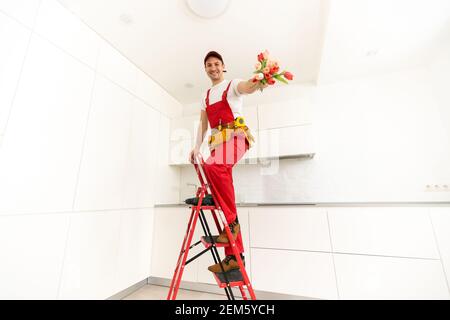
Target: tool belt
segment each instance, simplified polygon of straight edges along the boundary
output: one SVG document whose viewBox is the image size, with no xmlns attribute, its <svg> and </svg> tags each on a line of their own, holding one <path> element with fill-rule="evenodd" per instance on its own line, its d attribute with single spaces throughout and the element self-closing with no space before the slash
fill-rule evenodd
<svg viewBox="0 0 450 320">
<path fill-rule="evenodd" d="M 208 143 L 209 148 L 211 151 L 223 143 L 229 141 L 232 137 L 241 135 L 245 137 L 249 144 L 249 149 L 254 145 L 255 140 L 249 129 L 246 124 L 243 117 L 237 117 L 234 121 L 229 123 L 223 124 L 220 123 L 217 127 L 211 129 L 211 135 L 209 136 Z"/>
</svg>

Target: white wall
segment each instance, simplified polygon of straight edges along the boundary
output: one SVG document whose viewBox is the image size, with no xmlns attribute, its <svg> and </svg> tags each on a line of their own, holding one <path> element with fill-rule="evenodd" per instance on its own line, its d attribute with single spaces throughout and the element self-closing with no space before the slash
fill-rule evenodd
<svg viewBox="0 0 450 320">
<path fill-rule="evenodd" d="M 150 272 L 154 203 L 178 201 L 179 169 L 167 166 L 169 118 L 181 114 L 181 105 L 115 49 L 54 0 L 2 0 L 0 6 L 0 180 L 0 298 L 5 299 L 50 299 L 61 298 L 104 299 L 148 277 Z"/>
<path fill-rule="evenodd" d="M 234 172 L 236 193 L 239 201 L 256 202 L 357 202 L 450 201 L 450 192 L 426 192 L 426 184 L 450 184 L 450 94 L 447 87 L 450 82 L 450 60 L 445 56 L 428 66 L 382 75 L 351 80 L 317 87 L 313 115 L 316 155 L 313 160 L 282 160 L 279 164 L 279 170 L 276 174 L 262 175 L 258 165 L 237 166 Z M 277 94 L 267 92 L 267 99 L 291 99 L 299 95 L 304 86 L 280 86 Z M 181 190 L 189 183 L 196 182 L 195 171 L 190 167 L 182 168 Z M 262 93 L 255 96 L 248 96 L 245 101 L 247 107 L 264 102 Z M 185 109 L 195 113 L 195 104 Z"/>
</svg>

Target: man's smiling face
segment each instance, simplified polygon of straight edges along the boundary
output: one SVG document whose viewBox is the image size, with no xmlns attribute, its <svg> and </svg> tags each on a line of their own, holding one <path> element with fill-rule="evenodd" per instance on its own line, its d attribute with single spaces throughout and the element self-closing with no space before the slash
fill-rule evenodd
<svg viewBox="0 0 450 320">
<path fill-rule="evenodd" d="M 205 66 L 205 70 L 208 76 L 212 81 L 216 81 L 221 79 L 223 75 L 224 66 L 221 61 L 217 58 L 215 57 L 211 57 L 206 61 Z"/>
</svg>

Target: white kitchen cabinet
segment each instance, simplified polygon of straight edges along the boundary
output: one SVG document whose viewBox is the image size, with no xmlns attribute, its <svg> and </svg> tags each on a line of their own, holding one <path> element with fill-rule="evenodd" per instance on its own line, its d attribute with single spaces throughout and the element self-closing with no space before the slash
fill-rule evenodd
<svg viewBox="0 0 450 320">
<path fill-rule="evenodd" d="M 257 164 L 259 159 L 270 158 L 304 156 L 311 156 L 315 153 L 313 143 L 313 130 L 311 125 L 271 129 L 260 131 L 251 131 L 255 138 L 255 143 L 237 164 Z M 188 156 L 194 145 L 194 139 L 184 139 L 180 138 L 177 140 L 170 141 L 169 165 L 191 165 L 188 161 Z M 202 145 L 201 151 L 205 160 L 210 155 L 206 140 L 209 135 L 209 132 Z"/>
<path fill-rule="evenodd" d="M 448 275 L 450 275 L 450 207 L 435 207 L 430 209 L 429 213 L 431 218 L 433 227 L 435 232 L 437 244 L 440 254 L 443 266 L 447 275 L 447 280 L 450 289 L 450 279 Z"/>
<path fill-rule="evenodd" d="M 441 262 L 438 260 L 416 259 L 370 256 L 339 254 L 334 254 L 335 264 L 340 297 L 342 299 L 450 299 Z"/>
<path fill-rule="evenodd" d="M 370 208 L 364 207 L 359 208 L 328 208 L 330 223 L 330 231 L 334 252 L 343 253 L 366 254 L 388 256 L 410 257 L 434 259 L 439 259 L 439 253 L 437 249 L 433 233 L 431 222 L 428 215 L 428 208 L 424 207 L 374 207 Z"/>
<path fill-rule="evenodd" d="M 178 165 L 187 166 L 191 165 L 188 158 L 191 150 L 193 149 L 195 145 L 197 132 L 200 122 L 199 115 L 197 115 L 174 118 L 170 120 L 169 155 L 169 165 Z M 210 154 L 207 145 L 207 139 L 211 133 L 209 127 L 208 129 L 201 147 L 201 153 L 206 161 Z"/>
<path fill-rule="evenodd" d="M 190 163 L 188 160 L 190 151 L 191 151 L 194 145 L 193 144 L 193 140 L 191 139 L 179 139 L 181 140 L 170 141 L 169 144 L 169 164 L 172 165 L 189 165 Z"/>
<path fill-rule="evenodd" d="M 158 125 L 154 125 L 160 120 L 160 113 L 147 105 L 140 100 L 134 99 L 132 107 L 131 126 L 129 144 L 129 152 L 126 169 L 125 181 L 124 183 L 125 187 L 124 208 L 132 208 L 153 207 L 155 199 L 156 178 L 157 168 L 156 163 L 157 159 L 154 154 L 158 147 L 159 139 Z"/>
<path fill-rule="evenodd" d="M 154 208 L 125 210 L 121 213 L 120 222 L 120 231 L 117 255 L 117 265 L 116 292 L 119 292 L 149 277 L 151 267 L 152 241 Z"/>
<path fill-rule="evenodd" d="M 307 97 L 302 97 L 297 99 L 262 105 L 245 107 L 244 114 L 247 124 L 255 138 L 255 144 L 244 156 L 238 164 L 257 164 L 260 158 L 296 157 L 305 156 L 313 157 L 314 153 L 313 128 L 311 121 L 311 100 Z M 194 145 L 196 137 L 196 133 L 199 123 L 198 115 L 183 117 L 171 120 L 171 124 L 170 145 L 171 145 L 170 160 L 170 165 L 189 165 L 186 155 L 190 152 Z M 203 146 L 204 153 L 207 150 L 207 140 L 210 135 L 210 129 L 208 129 Z"/>
<path fill-rule="evenodd" d="M 124 208 L 125 192 L 125 186 L 124 181 L 128 158 L 130 131 L 133 103 L 133 96 L 109 80 L 101 76 L 97 76 L 93 94 L 82 158 L 74 206 L 75 210 L 96 210 Z"/>
<path fill-rule="evenodd" d="M 27 49 L 27 45 L 30 37 L 31 31 L 12 19 L 0 13 L 0 37 L 2 44 L 2 50 L 0 50 L 0 134 L 4 133 L 5 128 L 9 113 L 14 97 L 17 85 L 21 72 L 20 72 Z M 0 5 L 0 9 L 2 9 L 3 1 Z"/>
<path fill-rule="evenodd" d="M 118 293 L 117 278 L 117 261 L 119 250 L 121 223 L 121 211 L 102 211 L 98 212 L 85 212 L 71 215 L 70 226 L 65 252 L 65 260 L 62 272 L 58 299 L 104 299 Z"/>
<path fill-rule="evenodd" d="M 247 125 L 252 131 L 256 131 L 259 129 L 258 118 L 258 106 L 256 105 L 252 105 L 248 106 L 244 104 L 246 103 L 244 101 L 243 113 L 245 121 Z"/>
<path fill-rule="evenodd" d="M 175 141 L 187 139 L 195 139 L 197 134 L 198 127 L 200 123 L 200 113 L 196 113 L 195 115 L 185 116 L 175 118 L 171 119 L 170 130 L 170 140 Z M 244 117 L 247 124 L 253 131 L 258 131 L 258 123 L 257 106 L 255 105 L 253 106 L 244 106 Z M 207 132 L 205 136 L 205 141 L 210 134 L 211 130 L 208 122 L 208 128 Z"/>
<path fill-rule="evenodd" d="M 304 125 L 312 123 L 312 93 L 303 94 L 298 98 L 289 100 L 272 102 L 273 103 L 261 104 L 258 105 L 258 110 L 259 130 L 264 130 L 285 127 Z"/>
<path fill-rule="evenodd" d="M 258 152 L 259 139 L 258 134 L 258 108 L 256 105 L 248 106 L 244 106 L 244 118 L 246 123 L 255 139 L 255 143 L 254 143 L 253 147 L 248 150 L 243 157 L 237 164 L 239 165 L 244 164 L 257 164 Z"/>
<path fill-rule="evenodd" d="M 169 166 L 170 154 L 169 136 L 170 128 L 170 120 L 167 116 L 160 114 L 159 122 L 158 141 L 158 152 L 155 154 L 157 158 L 156 162 L 156 180 L 158 184 L 155 190 L 155 203 L 175 203 L 179 201 L 179 195 L 180 187 L 179 183 L 180 179 L 180 168 Z"/>
<path fill-rule="evenodd" d="M 188 166 L 192 164 L 188 160 L 188 156 L 195 144 L 198 127 L 200 123 L 199 114 L 196 114 L 191 116 L 187 116 L 171 119 L 170 130 L 170 140 L 169 163 L 171 165 Z M 247 124 L 255 137 L 256 145 L 247 152 L 238 164 L 243 164 L 248 159 L 256 159 L 258 155 L 258 124 L 257 105 L 251 106 L 244 106 L 244 117 Z M 207 141 L 211 133 L 211 129 L 208 124 L 208 128 L 201 148 L 201 152 L 205 160 L 211 155 L 208 147 Z M 255 161 L 246 163 L 258 163 Z"/>
<path fill-rule="evenodd" d="M 237 163 L 238 165 L 245 164 L 256 164 L 258 163 L 258 159 L 259 139 L 259 132 L 257 131 L 252 131 L 252 135 L 254 136 L 255 141 L 253 145 L 244 155 L 241 160 Z"/>
<path fill-rule="evenodd" d="M 104 40 L 100 40 L 100 46 L 97 69 L 99 73 L 103 75 L 107 78 L 133 94 L 137 94 L 137 90 L 138 69 L 125 57 L 110 44 Z"/>
<path fill-rule="evenodd" d="M 151 271 L 151 276 L 168 279 L 172 279 L 186 232 L 191 212 L 187 207 L 161 207 L 155 208 L 154 224 Z M 188 281 L 197 282 L 197 261 L 194 261 L 186 266 L 182 278 L 183 281 Z"/>
<path fill-rule="evenodd" d="M 196 135 L 198 127 L 200 120 L 199 113 L 194 115 L 190 116 L 179 117 L 171 119 L 170 126 L 170 141 L 175 141 L 189 139 L 193 139 Z"/>
<path fill-rule="evenodd" d="M 312 125 L 301 125 L 299 126 L 287 127 L 272 129 L 260 130 L 258 136 L 259 140 L 258 155 L 259 158 L 267 158 L 290 157 L 305 155 L 314 155 L 313 134 L 313 130 Z"/>
<path fill-rule="evenodd" d="M 21 212 L 66 212 L 72 209 L 75 188 L 79 171 L 80 157 L 83 147 L 83 134 L 86 127 L 95 75 L 93 71 L 72 57 L 57 49 L 52 44 L 36 35 L 32 35 L 28 50 L 15 96 L 13 112 L 9 116 L 7 132 L 3 139 L 0 160 L 0 211 L 9 214 Z M 11 34 L 17 37 L 17 45 L 5 38 L 1 48 L 6 48 L 6 55 L 2 51 L 0 58 L 6 57 L 5 61 L 0 62 L 0 117 L 6 116 L 9 109 L 9 104 L 4 110 L 3 102 L 8 103 L 12 97 L 9 85 L 3 86 L 3 80 L 14 81 L 18 79 L 14 74 L 18 70 L 15 59 L 9 60 L 10 54 L 21 55 L 22 49 L 20 42 L 27 36 L 18 28 Z M 98 158 L 108 157 L 108 165 L 116 161 L 115 155 L 111 158 L 109 141 L 122 142 L 120 134 L 127 117 L 116 122 L 116 113 L 118 106 L 111 102 L 108 116 L 101 123 L 115 123 L 120 133 L 112 132 L 105 135 L 107 147 L 103 146 L 96 150 Z M 110 89 L 110 94 L 126 104 L 121 93 Z M 2 28 L 14 25 L 9 23 L 5 24 L 0 17 L 0 37 L 3 32 Z M 94 192 L 96 196 L 105 194 L 106 185 Z M 96 100 L 99 92 L 96 88 L 94 95 Z M 0 127 L 7 123 L 0 119 Z M 92 101 L 92 110 L 96 107 Z M 4 62 L 9 66 L 4 68 Z M 80 177 L 84 174 L 81 170 Z"/>
<path fill-rule="evenodd" d="M 307 208 L 295 206 L 271 206 L 267 207 L 261 207 L 251 208 L 249 215 L 251 238 L 251 247 L 262 248 L 272 248 L 279 249 L 320 251 L 331 252 L 328 224 L 326 210 L 322 208 Z"/>
<path fill-rule="evenodd" d="M 189 166 L 193 165 L 189 162 L 189 155 L 191 151 L 194 147 L 195 143 L 193 139 L 181 139 L 174 141 L 170 141 L 169 160 L 169 165 L 176 165 Z M 210 153 L 206 142 L 204 142 L 201 147 L 200 151 L 204 160 L 208 159 Z"/>
<path fill-rule="evenodd" d="M 449 264 L 447 239 L 450 224 L 448 208 L 402 207 L 374 207 L 370 208 L 338 207 L 268 206 L 264 207 L 238 207 L 246 258 L 246 268 L 255 290 L 323 299 L 450 299 L 444 270 Z M 152 276 L 171 279 L 187 225 L 190 212 L 188 207 L 155 208 L 155 225 L 152 264 Z M 206 268 L 214 262 L 208 252 L 186 267 L 183 280 L 200 283 L 215 284 L 214 278 Z M 199 221 L 192 242 L 198 241 L 203 234 Z M 210 212 L 205 212 L 212 233 L 217 234 Z M 199 245 L 191 250 L 190 257 L 204 249 Z M 223 258 L 223 248 L 218 251 Z M 436 241 L 433 234 L 433 227 L 436 234 Z"/>
<path fill-rule="evenodd" d="M 252 266 L 253 288 L 257 290 L 322 299 L 338 299 L 332 256 L 330 253 L 293 251 L 285 250 L 259 249 L 251 248 L 252 262 Z"/>
<path fill-rule="evenodd" d="M 258 127 L 259 135 L 258 158 L 294 157 L 314 154 L 312 117 L 312 113 L 314 102 L 314 95 L 315 91 L 314 87 L 305 87 L 295 99 L 284 100 L 258 105 Z"/>
<path fill-rule="evenodd" d="M 38 299 L 57 299 L 61 273 L 64 263 L 65 247 L 69 226 L 69 214 L 18 215 L 0 216 L 0 253 L 2 260 L 0 267 L 0 280 L 1 286 L 0 299 L 5 300 Z"/>
</svg>

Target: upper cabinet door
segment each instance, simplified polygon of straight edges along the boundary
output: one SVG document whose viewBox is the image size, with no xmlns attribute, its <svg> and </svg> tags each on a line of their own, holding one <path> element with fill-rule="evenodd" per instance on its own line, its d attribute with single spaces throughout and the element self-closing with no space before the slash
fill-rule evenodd
<svg viewBox="0 0 450 320">
<path fill-rule="evenodd" d="M 259 133 L 258 156 L 261 158 L 266 158 L 283 157 L 305 155 L 310 155 L 315 153 L 314 146 L 312 125 L 301 125 L 299 126 L 285 127 L 274 129 L 261 130 Z"/>
<path fill-rule="evenodd" d="M 198 113 L 194 115 L 174 118 L 170 120 L 170 141 L 176 141 L 188 139 L 192 139 L 196 137 L 197 130 L 200 122 L 200 117 Z"/>
<path fill-rule="evenodd" d="M 314 89 L 307 87 L 302 89 L 300 95 L 294 99 L 287 100 L 258 105 L 258 110 L 259 130 L 271 129 L 285 127 L 309 124 L 312 123 L 312 111 L 314 103 Z"/>
</svg>

